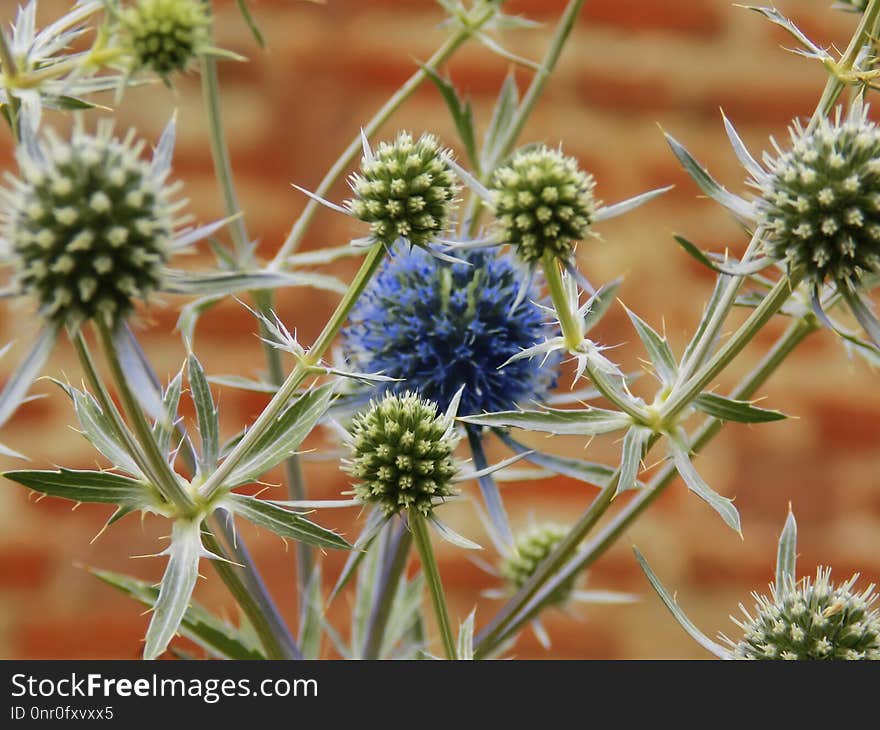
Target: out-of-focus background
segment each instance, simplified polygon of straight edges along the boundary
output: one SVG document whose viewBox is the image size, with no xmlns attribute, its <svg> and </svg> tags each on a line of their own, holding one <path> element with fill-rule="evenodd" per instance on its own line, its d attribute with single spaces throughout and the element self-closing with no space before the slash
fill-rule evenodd
<svg viewBox="0 0 880 730">
<path fill-rule="evenodd" d="M 782 50 L 793 41 L 753 13 L 721 0 L 588 0 L 572 38 L 522 139 L 563 145 L 597 176 L 599 197 L 609 202 L 674 182 L 675 191 L 621 219 L 601 225 L 602 239 L 581 246 L 582 267 L 595 283 L 625 275 L 620 298 L 657 328 L 664 324 L 674 349 L 680 354 L 710 292 L 712 278 L 672 243 L 676 231 L 706 246 L 741 248 L 742 237 L 721 208 L 701 198 L 664 143 L 661 128 L 674 134 L 728 186 L 741 191 L 744 176 L 725 138 L 719 109 L 723 109 L 756 152 L 766 147 L 770 135 L 784 136 L 791 118 L 811 114 L 826 78 L 821 65 Z M 736 497 L 746 538 L 742 541 L 680 483 L 673 485 L 589 575 L 590 587 L 641 593 L 644 600 L 629 607 L 581 607 L 544 614 L 554 648 L 546 654 L 527 631 L 515 653 L 521 658 L 697 658 L 707 656 L 679 629 L 648 586 L 629 549 L 637 543 L 695 622 L 709 634 L 736 631 L 727 616 L 772 578 L 776 539 L 791 501 L 799 523 L 799 573 L 830 563 L 839 579 L 859 570 L 866 581 L 880 579 L 880 389 L 877 378 L 861 361 L 850 361 L 835 338 L 822 332 L 806 342 L 762 392 L 766 406 L 781 409 L 795 418 L 758 427 L 731 424 L 697 462 L 702 473 L 719 492 Z M 432 0 L 327 0 L 325 6 L 289 0 L 250 0 L 270 49 L 259 51 L 231 1 L 217 2 L 217 44 L 250 57 L 249 63 L 222 63 L 223 111 L 243 207 L 251 234 L 267 255 L 278 245 L 305 203 L 290 182 L 313 188 L 359 127 L 445 38 L 439 6 Z M 164 563 L 128 557 L 155 552 L 168 528 L 158 520 L 129 517 L 93 542 L 110 510 L 49 499 L 38 502 L 10 482 L 0 485 L 0 656 L 7 658 L 136 657 L 147 624 L 141 607 L 90 577 L 82 566 L 96 566 L 158 580 Z M 128 92 L 118 114 L 120 128 L 132 126 L 154 141 L 175 108 L 181 126 L 175 168 L 201 221 L 223 214 L 212 172 L 198 75 L 190 74 L 167 89 L 160 85 Z M 45 380 L 34 389 L 51 396 L 26 404 L 0 435 L 5 444 L 32 457 L 31 467 L 91 467 L 100 462 L 74 430 L 70 403 Z M 263 366 L 252 318 L 234 301 L 209 313 L 199 327 L 195 348 L 210 373 L 256 374 Z M 534 518 L 573 522 L 596 491 L 566 478 L 505 486 L 509 507 L 518 526 Z M 483 125 L 510 64 L 471 43 L 444 70 L 470 95 Z M 494 582 L 458 550 L 442 544 L 439 560 L 456 620 L 478 605 L 477 624 L 487 621 L 496 603 L 479 595 Z M 294 560 L 277 537 L 245 528 L 244 533 L 285 615 L 295 621 Z M 180 300 L 142 312 L 138 329 L 160 375 L 175 373 L 185 353 L 174 327 Z M 831 0 L 776 0 L 819 45 L 846 45 L 858 17 L 830 10 Z M 307 344 L 312 341 L 335 304 L 335 295 L 299 288 L 279 294 L 279 313 Z M 516 54 L 540 59 L 563 0 L 510 0 L 506 6 L 544 23 L 542 29 L 505 33 L 504 44 Z M 450 143 L 456 138 L 438 92 L 425 85 L 383 131 L 430 129 Z M 623 309 L 618 306 L 604 320 L 597 336 L 605 344 L 625 343 L 613 353 L 629 370 L 638 367 L 639 350 Z M 226 434 L 256 417 L 266 399 L 226 388 L 218 393 Z M 303 248 L 341 244 L 363 232 L 356 222 L 322 211 Z M 348 484 L 334 462 L 306 465 L 313 496 L 335 498 Z M 5 306 L 0 314 L 0 339 L 26 342 L 37 324 L 27 307 Z M 557 438 L 541 447 L 613 462 L 620 445 Z M 230 617 L 236 609 L 207 565 L 196 596 Z M 729 386 L 766 350 L 782 327 L 775 322 L 720 381 Z M 465 504 L 448 507 L 447 517 L 460 532 L 487 542 L 472 509 Z M 79 368 L 66 344 L 54 356 L 46 373 L 80 382 Z M 321 520 L 355 534 L 355 515 L 320 515 Z M 0 167 L 13 169 L 8 133 L 0 131 Z M 343 596 L 329 616 L 344 631 L 350 605 Z M 41 0 L 41 18 L 50 18 L 71 3 Z M 0 0 L 1 22 L 10 22 L 18 2 Z M 327 555 L 324 571 L 334 578 L 344 556 Z M 4 380 L 21 349 L 0 362 Z M 338 276 L 350 277 L 355 263 L 335 266 Z M 339 201 L 347 191 L 342 181 L 329 197 Z"/>
</svg>

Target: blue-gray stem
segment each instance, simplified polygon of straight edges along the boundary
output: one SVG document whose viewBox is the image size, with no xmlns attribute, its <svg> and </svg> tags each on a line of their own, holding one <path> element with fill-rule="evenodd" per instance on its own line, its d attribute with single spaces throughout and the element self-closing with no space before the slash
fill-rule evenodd
<svg viewBox="0 0 880 730">
<path fill-rule="evenodd" d="M 388 621 L 401 578 L 404 574 L 412 543 L 412 535 L 401 518 L 385 527 L 389 532 L 388 544 L 386 545 L 385 558 L 379 577 L 379 583 L 375 590 L 373 603 L 368 623 L 362 656 L 366 660 L 379 659 Z"/>
</svg>

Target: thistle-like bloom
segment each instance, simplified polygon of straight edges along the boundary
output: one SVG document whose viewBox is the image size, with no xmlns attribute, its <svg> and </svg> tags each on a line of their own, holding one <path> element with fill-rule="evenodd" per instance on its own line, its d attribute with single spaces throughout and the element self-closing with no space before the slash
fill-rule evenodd
<svg viewBox="0 0 880 730">
<path fill-rule="evenodd" d="M 545 339 L 548 334 L 547 315 L 535 302 L 540 296 L 537 286 L 531 284 L 512 256 L 486 251 L 462 251 L 463 263 L 447 264 L 422 251 L 398 247 L 359 301 L 344 332 L 346 353 L 361 371 L 382 373 L 400 381 L 385 383 L 383 387 L 399 394 L 411 388 L 446 409 L 456 392 L 464 385 L 459 413 L 466 415 L 506 409 L 524 401 L 543 400 L 555 383 L 556 358 L 543 362 L 539 358 L 508 360 Z M 528 287 L 517 297 L 524 284 Z"/>
<path fill-rule="evenodd" d="M 753 182 L 761 192 L 757 205 L 757 222 L 766 232 L 764 246 L 768 255 L 789 265 L 803 267 L 813 287 L 818 287 L 829 280 L 852 291 L 856 291 L 864 274 L 880 272 L 880 128 L 867 118 L 867 109 L 856 104 L 845 118 L 839 108 L 833 120 L 822 117 L 813 130 L 806 130 L 796 123 L 791 130 L 792 146 L 775 157 L 764 156 L 769 172 L 759 175 Z"/>
<path fill-rule="evenodd" d="M 200 0 L 137 0 L 120 14 L 120 27 L 122 43 L 131 58 L 135 70 L 150 70 L 164 77 L 176 72 L 185 71 L 203 50 L 210 48 L 210 6 Z"/>
<path fill-rule="evenodd" d="M 389 394 L 380 400 L 371 402 L 369 409 L 354 417 L 350 433 L 351 458 L 344 461 L 344 469 L 358 480 L 354 487 L 354 494 L 362 503 L 377 505 L 388 516 L 404 510 L 414 509 L 426 516 L 430 515 L 436 502 L 455 494 L 453 483 L 458 470 L 452 456 L 459 439 L 453 430 L 453 421 L 448 414 L 438 413 L 437 405 L 410 392 L 400 396 Z"/>
<path fill-rule="evenodd" d="M 554 523 L 546 523 L 532 526 L 517 536 L 511 551 L 500 564 L 500 573 L 515 591 L 523 586 L 535 572 L 540 565 L 568 533 L 568 528 Z M 547 605 L 561 605 L 570 598 L 574 589 L 577 575 L 575 575 L 555 589 L 547 601 Z"/>
<path fill-rule="evenodd" d="M 586 237 L 596 216 L 598 204 L 594 196 L 595 182 L 592 175 L 581 170 L 576 159 L 565 155 L 559 150 L 542 146 L 519 151 L 508 164 L 496 170 L 492 176 L 491 191 L 497 218 L 498 237 L 502 242 L 511 244 L 521 259 L 529 263 L 539 261 L 547 251 L 554 257 L 567 261 L 571 260 L 575 244 Z"/>
<path fill-rule="evenodd" d="M 753 594 L 756 601 L 754 618 L 743 606 L 744 621 L 733 619 L 743 630 L 743 637 L 736 643 L 731 642 L 734 659 L 749 659 L 817 660 L 821 659 L 854 660 L 880 660 L 880 612 L 872 608 L 877 598 L 873 584 L 860 592 L 854 590 L 858 574 L 838 586 L 830 581 L 830 569 L 819 567 L 814 581 L 804 578 L 796 586 L 770 586 L 770 597 Z"/>
<path fill-rule="evenodd" d="M 436 137 L 424 133 L 416 142 L 408 132 L 400 132 L 393 142 L 381 142 L 374 151 L 365 144 L 360 172 L 352 175 L 349 182 L 356 197 L 346 202 L 346 208 L 353 216 L 370 224 L 371 240 L 390 247 L 399 239 L 405 239 L 412 246 L 426 246 L 448 228 L 458 188 L 455 176 L 449 162 L 452 153 L 442 147 Z"/>
<path fill-rule="evenodd" d="M 181 184 L 168 184 L 175 136 L 174 120 L 166 127 L 150 161 L 140 159 L 145 142 L 136 140 L 133 130 L 122 139 L 113 136 L 112 121 L 100 120 L 95 135 L 84 130 L 78 117 L 69 141 L 49 131 L 42 140 L 27 138 L 17 149 L 20 177 L 10 176 L 10 186 L 0 191 L 0 251 L 5 262 L 12 264 L 16 275 L 6 295 L 33 297 L 48 330 L 56 333 L 62 325 L 76 326 L 96 317 L 113 327 L 130 315 L 135 299 L 145 299 L 158 289 L 175 293 L 205 292 L 232 293 L 213 271 L 204 276 L 166 269 L 165 264 L 171 255 L 207 237 L 226 224 L 225 219 L 194 229 L 186 225 L 190 217 L 177 215 L 187 201 L 174 199 Z"/>
<path fill-rule="evenodd" d="M 726 647 L 705 636 L 685 615 L 673 598 L 662 585 L 638 550 L 634 550 L 637 559 L 660 598 L 686 632 L 707 650 L 721 659 L 776 660 L 880 660 L 880 611 L 872 607 L 877 598 L 873 583 L 860 592 L 854 588 L 858 574 L 838 586 L 830 582 L 830 568 L 818 567 L 815 582 L 809 578 L 796 580 L 797 528 L 793 514 L 789 514 L 779 539 L 775 583 L 770 585 L 770 597 L 753 593 L 755 617 L 740 603 L 745 620 L 730 617 L 743 631 L 743 637 L 737 641 L 721 635 Z"/>
<path fill-rule="evenodd" d="M 41 316 L 52 323 L 76 325 L 99 316 L 112 324 L 130 314 L 135 298 L 145 299 L 160 286 L 162 268 L 169 258 L 174 240 L 175 214 L 181 205 L 171 200 L 179 186 L 166 184 L 168 166 L 160 160 L 160 165 L 139 159 L 145 142 L 136 142 L 132 132 L 121 140 L 112 136 L 111 125 L 102 123 L 94 136 L 77 127 L 69 141 L 50 133 L 36 151 L 20 151 L 21 174 L 5 197 L 3 231 L 16 263 L 18 289 L 37 300 Z"/>
<path fill-rule="evenodd" d="M 848 339 L 858 338 L 827 317 L 822 302 L 843 300 L 864 329 L 875 348 L 880 347 L 880 323 L 863 291 L 875 285 L 880 273 L 880 127 L 868 119 L 868 108 L 856 99 L 845 115 L 839 107 L 831 118 L 821 117 L 807 129 L 795 121 L 790 130 L 791 146 L 784 150 L 773 141 L 775 154 L 764 152 L 762 165 L 750 153 L 729 120 L 724 119 L 726 131 L 737 157 L 750 175 L 749 183 L 759 194 L 749 201 L 722 188 L 676 140 L 666 135 L 675 154 L 703 191 L 755 231 L 755 241 L 760 242 L 759 255 L 737 262 L 712 263 L 711 257 L 695 252 L 693 244 L 678 238 L 690 252 L 717 271 L 738 276 L 754 274 L 772 264 L 784 264 L 790 273 L 796 270 L 807 282 L 813 309 L 825 324 Z"/>
</svg>

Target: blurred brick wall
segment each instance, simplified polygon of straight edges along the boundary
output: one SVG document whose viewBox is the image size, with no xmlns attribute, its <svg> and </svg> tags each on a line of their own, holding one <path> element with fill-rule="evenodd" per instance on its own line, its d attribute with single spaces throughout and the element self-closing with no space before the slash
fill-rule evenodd
<svg viewBox="0 0 880 730">
<path fill-rule="evenodd" d="M 665 326 L 675 350 L 680 353 L 710 291 L 711 278 L 675 247 L 670 234 L 678 231 L 706 245 L 742 246 L 741 237 L 722 211 L 698 195 L 667 149 L 657 125 L 675 134 L 726 184 L 741 189 L 742 174 L 724 136 L 718 107 L 722 107 L 756 151 L 770 134 L 783 135 L 791 117 L 811 113 L 825 80 L 820 66 L 779 49 L 791 43 L 760 18 L 721 0 L 589 0 L 559 67 L 522 139 L 562 142 L 598 177 L 598 194 L 609 203 L 661 184 L 676 183 L 672 194 L 602 228 L 603 240 L 582 246 L 582 266 L 597 283 L 625 274 L 621 298 L 651 323 Z M 763 391 L 769 405 L 797 418 L 760 427 L 729 426 L 699 461 L 700 470 L 718 491 L 735 497 L 744 522 L 744 543 L 680 483 L 673 486 L 590 574 L 591 586 L 643 593 L 645 599 L 635 606 L 583 608 L 545 616 L 557 658 L 705 657 L 675 624 L 648 587 L 628 548 L 636 542 L 697 624 L 710 634 L 733 628 L 726 616 L 771 578 L 776 538 L 791 500 L 800 524 L 800 573 L 812 572 L 818 562 L 831 563 L 840 578 L 856 569 L 875 581 L 880 575 L 880 390 L 876 376 L 860 362 L 850 362 L 833 338 L 822 333 L 806 343 Z M 288 184 L 314 185 L 359 127 L 444 38 L 433 0 L 329 0 L 326 6 L 283 0 L 252 2 L 271 48 L 260 54 L 231 2 L 218 2 L 218 44 L 252 57 L 248 64 L 223 64 L 224 114 L 247 223 L 267 255 L 279 243 L 305 202 Z M 88 564 L 157 580 L 163 567 L 159 560 L 132 561 L 127 556 L 155 552 L 164 524 L 128 518 L 91 544 L 109 511 L 47 499 L 37 503 L 8 481 L 0 490 L 0 657 L 135 657 L 147 622 L 140 607 L 89 577 L 81 567 Z M 201 110 L 198 76 L 180 79 L 173 91 L 159 87 L 129 91 L 118 118 L 155 140 L 174 107 L 179 112 L 180 142 L 174 167 L 202 221 L 221 216 Z M 35 388 L 52 396 L 27 404 L 1 434 L 4 442 L 32 457 L 34 466 L 92 467 L 97 459 L 73 429 L 69 404 L 46 382 Z M 198 331 L 197 350 L 211 373 L 253 374 L 263 366 L 252 322 L 233 302 L 209 314 Z M 572 522 L 595 493 L 591 488 L 562 478 L 506 487 L 511 510 L 518 525 L 533 516 Z M 461 51 L 446 70 L 469 93 L 484 124 L 508 65 L 474 44 Z M 493 605 L 478 594 L 492 582 L 459 551 L 441 548 L 440 561 L 456 619 L 478 604 L 478 622 L 487 620 Z M 244 530 L 284 613 L 294 618 L 293 558 L 277 537 Z M 831 0 L 777 0 L 819 43 L 845 45 L 856 17 L 829 11 Z M 173 329 L 178 301 L 143 316 L 142 339 L 160 374 L 177 370 L 184 352 Z M 306 342 L 312 341 L 335 303 L 334 296 L 303 289 L 282 292 L 278 308 Z M 539 31 L 509 33 L 504 42 L 514 53 L 539 59 L 563 3 L 559 0 L 511 0 L 508 5 L 546 23 Z M 426 86 L 384 131 L 428 128 L 453 141 L 453 130 L 435 90 Z M 355 223 L 322 211 L 304 248 L 340 244 L 360 232 Z M 219 394 L 226 433 L 255 418 L 264 401 L 227 389 Z M 307 465 L 314 496 L 335 497 L 346 483 L 333 464 Z M 0 338 L 26 341 L 35 325 L 26 308 L 5 307 L 0 322 Z M 229 616 L 235 611 L 224 590 L 207 567 L 197 595 Z M 779 329 L 775 323 L 720 381 L 730 386 L 768 346 Z M 603 323 L 599 337 L 608 344 L 635 340 L 619 307 Z M 79 382 L 79 370 L 68 346 L 61 346 L 47 372 Z M 482 530 L 467 506 L 454 506 L 447 516 L 463 533 L 482 540 Z M 618 444 L 595 442 L 587 454 L 594 459 L 615 460 Z M 629 370 L 637 367 L 638 348 L 627 343 L 615 353 Z M 546 656 L 526 633 L 517 656 Z M 582 452 L 577 440 L 557 438 L 551 447 L 572 454 Z M 11 167 L 8 136 L 2 135 L 0 165 Z M 354 516 L 329 516 L 352 535 Z M 17 3 L 0 0 L 0 16 L 6 23 Z M 348 607 L 342 599 L 331 617 L 344 624 Z M 45 18 L 67 3 L 42 1 Z M 339 570 L 341 556 L 326 559 L 328 574 Z M 20 349 L 0 363 L 6 373 Z M 341 182 L 330 196 L 339 200 L 346 190 Z M 342 277 L 353 272 L 349 263 L 336 269 Z"/>
</svg>

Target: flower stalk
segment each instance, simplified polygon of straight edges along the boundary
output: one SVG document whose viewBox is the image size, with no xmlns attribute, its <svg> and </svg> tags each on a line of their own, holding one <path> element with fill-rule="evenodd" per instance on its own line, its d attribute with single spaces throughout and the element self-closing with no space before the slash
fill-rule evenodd
<svg viewBox="0 0 880 730">
<path fill-rule="evenodd" d="M 227 457 L 201 486 L 200 493 L 204 499 L 209 499 L 222 489 L 224 481 L 255 442 L 261 438 L 289 403 L 298 388 L 309 375 L 311 369 L 319 363 L 343 325 L 357 300 L 381 264 L 386 252 L 384 246 L 374 245 L 369 250 L 349 289 L 308 353 L 300 360 L 251 427 Z"/>
<path fill-rule="evenodd" d="M 616 541 L 663 491 L 674 482 L 678 473 L 673 463 L 667 463 L 627 505 L 580 550 L 577 560 L 567 561 L 598 521 L 611 504 L 619 473 L 597 496 L 587 512 L 573 529 L 571 534 L 538 569 L 533 577 L 493 619 L 477 638 L 475 651 L 478 657 L 488 657 L 508 637 L 517 631 L 540 610 L 545 598 L 572 576 L 586 569 L 611 547 Z M 747 399 L 753 396 L 802 341 L 819 328 L 814 316 L 794 321 L 757 366 L 731 391 L 731 398 Z M 692 452 L 697 454 L 721 431 L 724 421 L 710 417 L 695 432 L 690 441 Z"/>
<path fill-rule="evenodd" d="M 407 514 L 408 522 L 416 547 L 420 557 L 428 589 L 432 602 L 446 659 L 453 660 L 457 659 L 457 653 L 443 587 L 425 518 L 417 509 L 410 509 Z"/>
</svg>

